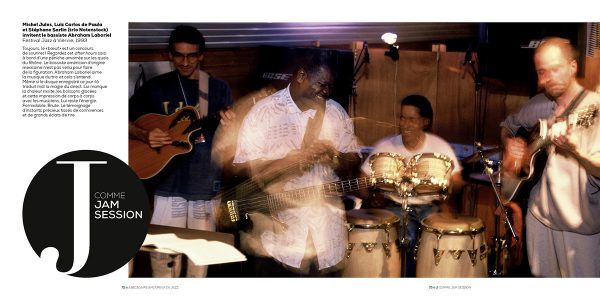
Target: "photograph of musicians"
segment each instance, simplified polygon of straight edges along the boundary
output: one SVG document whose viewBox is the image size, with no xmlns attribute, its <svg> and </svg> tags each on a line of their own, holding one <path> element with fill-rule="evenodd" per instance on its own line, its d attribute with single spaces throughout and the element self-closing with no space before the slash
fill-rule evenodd
<svg viewBox="0 0 600 300">
<path fill-rule="evenodd" d="M 170 135 L 158 128 L 148 131 L 138 127 L 132 122 L 143 115 L 151 113 L 169 115 L 174 113 L 180 108 L 186 106 L 196 106 L 199 102 L 199 90 L 200 78 L 208 79 L 208 95 L 203 95 L 208 101 L 208 115 L 219 113 L 224 120 L 231 116 L 221 111 L 231 106 L 233 101 L 230 90 L 226 82 L 209 75 L 200 69 L 205 49 L 205 41 L 203 35 L 194 27 L 180 25 L 173 30 L 169 39 L 169 57 L 175 70 L 150 79 L 129 99 L 129 137 L 140 139 L 156 149 L 172 142 Z M 195 145 L 190 153 L 175 157 L 159 175 L 156 184 L 154 199 L 154 210 L 151 220 L 152 224 L 212 231 L 216 229 L 215 212 L 219 202 L 213 199 L 219 190 L 221 177 L 221 166 L 210 157 L 214 131 L 202 132 L 197 131 L 191 138 Z M 151 253 L 151 264 L 154 277 L 178 277 L 181 267 L 181 256 L 176 256 L 174 262 L 171 255 Z M 205 277 L 207 270 L 206 266 L 194 266 L 189 260 L 186 274 L 180 275 L 190 277 Z"/>
<path fill-rule="evenodd" d="M 565 111 L 569 112 L 581 110 L 593 104 L 600 108 L 600 95 L 587 90 L 579 84 L 576 78 L 578 67 L 576 50 L 568 40 L 560 38 L 548 38 L 535 50 L 533 59 L 538 79 L 538 86 L 544 93 L 535 96 L 517 113 L 511 115 L 501 123 L 501 134 L 505 146 L 503 156 L 503 173 L 508 174 L 516 174 L 528 163 L 529 155 L 526 141 L 519 137 L 514 137 L 520 126 L 529 131 L 538 123 L 538 119 L 552 118 L 554 123 L 549 130 L 551 144 L 547 147 L 548 159 L 540 179 L 530 192 L 525 220 L 527 253 L 531 271 L 534 276 L 547 277 L 600 277 L 600 130 L 597 120 L 589 127 L 566 128 L 563 118 L 559 118 Z"/>
<path fill-rule="evenodd" d="M 360 163 L 360 146 L 354 134 L 353 122 L 340 104 L 329 98 L 334 81 L 327 54 L 320 51 L 309 51 L 301 56 L 288 86 L 256 103 L 245 117 L 240 129 L 234 163 L 239 164 L 248 163 L 254 180 L 264 185 L 264 191 L 274 193 L 318 185 L 339 180 L 345 176 L 346 171 L 354 167 L 357 171 Z M 257 220 L 253 219 L 255 234 L 255 247 L 246 246 L 251 243 L 242 241 L 242 247 L 254 264 L 257 277 L 335 276 L 343 262 L 347 240 L 347 231 L 345 225 L 345 212 L 342 200 L 337 195 L 322 195 L 315 193 L 302 198 L 301 204 L 275 212 L 272 218 L 267 215 L 267 225 L 261 226 Z"/>
<path fill-rule="evenodd" d="M 449 190 L 459 192 L 464 184 L 461 174 L 462 168 L 451 146 L 442 138 L 429 132 L 433 119 L 433 109 L 428 99 L 421 95 L 410 95 L 401 100 L 400 111 L 397 115 L 397 122 L 401 135 L 390 136 L 377 142 L 369 156 L 362 165 L 361 170 L 364 176 L 369 176 L 371 172 L 369 164 L 370 157 L 377 153 L 389 153 L 398 154 L 405 158 L 407 163 L 415 155 L 421 153 L 438 153 L 446 156 L 453 162 L 453 168 L 451 173 Z M 440 195 L 422 195 L 408 198 L 409 210 L 409 221 L 407 233 L 409 241 L 409 251 L 407 255 L 406 270 L 406 277 L 414 277 L 416 273 L 416 267 L 413 252 L 416 243 L 417 233 L 421 221 L 432 213 L 441 211 L 440 206 L 449 212 L 453 206 L 440 205 Z M 394 212 L 397 216 L 402 216 L 401 202 L 402 198 L 396 193 L 377 190 L 369 195 L 371 202 L 382 202 L 381 198 L 390 199 L 382 201 L 384 208 Z"/>
</svg>

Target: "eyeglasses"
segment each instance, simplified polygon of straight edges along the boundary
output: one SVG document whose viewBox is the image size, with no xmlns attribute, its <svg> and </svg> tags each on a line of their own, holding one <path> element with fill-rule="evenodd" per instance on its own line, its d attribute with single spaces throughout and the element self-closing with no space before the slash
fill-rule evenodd
<svg viewBox="0 0 600 300">
<path fill-rule="evenodd" d="M 193 53 L 185 54 L 175 51 L 172 52 L 173 59 L 179 61 L 184 61 L 187 57 L 188 61 L 193 62 L 197 61 L 200 58 L 201 54 L 199 53 Z"/>
</svg>

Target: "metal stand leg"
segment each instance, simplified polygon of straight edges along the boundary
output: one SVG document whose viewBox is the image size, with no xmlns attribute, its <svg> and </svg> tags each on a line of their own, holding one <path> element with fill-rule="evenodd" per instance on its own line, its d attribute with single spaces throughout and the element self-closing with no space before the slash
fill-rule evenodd
<svg viewBox="0 0 600 300">
<path fill-rule="evenodd" d="M 499 236 L 500 218 L 496 215 L 496 224 L 495 222 L 496 233 L 492 240 L 494 244 L 492 249 L 493 253 L 490 257 L 494 260 L 492 264 L 493 268 L 490 269 L 489 274 L 490 277 L 500 277 L 508 275 L 509 257 L 510 240 L 504 233 L 503 237 Z"/>
<path fill-rule="evenodd" d="M 496 216 L 495 226 L 496 232 L 494 238 L 494 245 L 492 250 L 495 254 L 491 256 L 494 258 L 494 268 L 489 271 L 489 276 L 501 276 L 506 275 L 506 271 L 508 264 L 508 254 L 507 256 L 508 246 L 506 240 L 506 234 L 502 238 L 498 236 L 500 220 L 500 216 Z M 506 210 L 502 202 L 502 199 L 500 195 L 499 188 L 501 182 L 496 183 L 492 176 L 493 172 L 491 167 L 492 163 L 484 157 L 481 143 L 476 143 L 477 149 L 478 152 L 484 165 L 484 169 L 488 176 L 492 184 L 492 188 L 494 192 L 497 206 L 501 213 L 502 220 L 506 227 L 506 232 L 511 232 L 511 236 L 516 240 L 519 238 L 516 234 L 511 223 Z M 499 265 L 502 265 L 503 270 L 499 270 Z"/>
<path fill-rule="evenodd" d="M 403 206 L 402 210 L 400 223 L 402 228 L 401 227 L 400 250 L 400 259 L 402 267 L 401 270 L 401 277 L 406 277 L 407 271 L 407 256 L 409 252 L 409 248 L 410 242 L 408 238 L 408 208 Z"/>
<path fill-rule="evenodd" d="M 497 215 L 495 218 L 495 223 L 494 227 L 495 229 L 495 233 L 492 239 L 493 243 L 492 250 L 492 255 L 489 256 L 489 259 L 493 259 L 493 262 L 491 262 L 491 267 L 488 273 L 490 277 L 500 277 L 504 275 L 502 271 L 497 268 L 501 265 L 503 265 L 501 259 L 502 245 L 505 240 L 499 237 L 499 227 L 498 225 L 499 219 Z"/>
</svg>

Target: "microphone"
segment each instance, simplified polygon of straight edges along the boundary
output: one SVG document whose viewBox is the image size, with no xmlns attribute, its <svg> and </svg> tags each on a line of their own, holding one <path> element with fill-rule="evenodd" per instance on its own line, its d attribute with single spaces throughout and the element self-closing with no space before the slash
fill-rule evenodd
<svg viewBox="0 0 600 300">
<path fill-rule="evenodd" d="M 472 48 L 470 43 L 468 47 L 468 48 L 465 54 L 464 60 L 462 65 L 464 66 L 464 65 L 472 63 Z"/>
<path fill-rule="evenodd" d="M 364 42 L 365 53 L 364 56 L 364 62 L 368 64 L 369 62 L 370 64 L 370 58 L 368 50 L 368 44 L 366 40 Z"/>
</svg>

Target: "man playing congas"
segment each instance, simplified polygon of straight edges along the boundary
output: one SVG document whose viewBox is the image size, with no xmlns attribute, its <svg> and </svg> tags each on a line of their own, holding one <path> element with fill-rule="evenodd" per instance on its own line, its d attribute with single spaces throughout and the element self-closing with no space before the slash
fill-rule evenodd
<svg viewBox="0 0 600 300">
<path fill-rule="evenodd" d="M 372 200 L 383 197 L 393 201 L 386 201 L 385 208 L 402 217 L 402 204 L 403 196 L 399 193 L 401 185 L 403 190 L 409 189 L 410 195 L 405 195 L 408 201 L 409 215 L 407 234 L 409 245 L 406 262 L 406 277 L 415 277 L 415 262 L 413 258 L 413 251 L 417 236 L 417 232 L 421 221 L 430 214 L 440 210 L 441 194 L 453 191 L 459 191 L 464 184 L 461 174 L 461 166 L 451 146 L 439 136 L 427 132 L 431 127 L 433 119 L 433 109 L 427 98 L 420 95 L 411 95 L 406 97 L 401 101 L 400 112 L 396 114 L 400 135 L 385 138 L 376 143 L 373 150 L 361 168 L 364 176 L 378 176 L 381 172 L 386 174 L 385 182 L 389 184 L 389 176 L 384 159 L 390 161 L 394 161 L 405 169 L 404 174 L 397 178 L 398 191 L 389 191 L 389 185 L 379 186 L 379 180 L 373 180 L 376 193 L 369 193 L 368 198 Z M 404 158 L 404 163 L 397 163 L 399 156 Z"/>
</svg>

